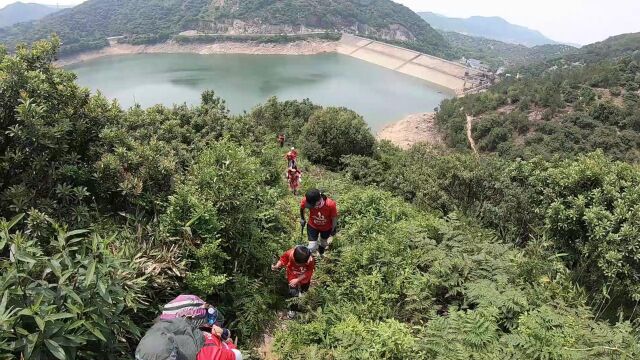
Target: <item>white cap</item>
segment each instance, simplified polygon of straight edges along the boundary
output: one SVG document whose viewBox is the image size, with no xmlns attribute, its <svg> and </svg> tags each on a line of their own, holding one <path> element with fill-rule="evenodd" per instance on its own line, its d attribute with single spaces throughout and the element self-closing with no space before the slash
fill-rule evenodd
<svg viewBox="0 0 640 360">
<path fill-rule="evenodd" d="M 295 150 L 295 148 L 293 147 L 291 147 L 291 150 Z"/>
</svg>

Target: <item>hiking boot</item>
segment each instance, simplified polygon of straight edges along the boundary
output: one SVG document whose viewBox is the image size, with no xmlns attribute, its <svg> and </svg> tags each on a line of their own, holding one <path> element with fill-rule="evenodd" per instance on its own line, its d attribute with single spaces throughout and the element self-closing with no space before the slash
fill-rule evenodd
<svg viewBox="0 0 640 360">
<path fill-rule="evenodd" d="M 290 320 L 295 318 L 296 314 L 296 312 L 292 310 L 289 310 L 287 313 L 288 320 L 289 318 Z"/>
</svg>

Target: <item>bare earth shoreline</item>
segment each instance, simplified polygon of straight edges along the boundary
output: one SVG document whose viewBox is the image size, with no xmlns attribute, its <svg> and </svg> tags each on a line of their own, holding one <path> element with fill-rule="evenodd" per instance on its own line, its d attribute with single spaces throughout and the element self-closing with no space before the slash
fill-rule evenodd
<svg viewBox="0 0 640 360">
<path fill-rule="evenodd" d="M 433 145 L 442 145 L 442 139 L 435 126 L 435 113 L 431 112 L 407 115 L 404 119 L 391 123 L 378 132 L 377 137 L 380 140 L 387 140 L 404 149 L 408 149 L 415 144 L 420 143 L 427 143 Z"/>
<path fill-rule="evenodd" d="M 229 42 L 212 44 L 180 44 L 172 41 L 164 43 L 149 45 L 111 44 L 111 46 L 98 50 L 86 52 L 71 56 L 62 58 L 56 61 L 55 65 L 60 66 L 66 66 L 107 56 L 150 53 L 184 53 L 207 54 L 256 54 L 265 55 L 269 54 L 276 55 L 311 55 L 323 53 L 335 52 L 337 47 L 337 42 L 314 40 L 300 41 L 283 44 L 276 44 L 254 43 L 250 42 L 240 43 Z"/>
</svg>

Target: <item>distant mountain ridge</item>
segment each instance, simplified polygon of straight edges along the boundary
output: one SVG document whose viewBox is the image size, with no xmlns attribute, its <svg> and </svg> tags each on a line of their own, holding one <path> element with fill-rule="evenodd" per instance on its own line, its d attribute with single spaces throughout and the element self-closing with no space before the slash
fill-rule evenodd
<svg viewBox="0 0 640 360">
<path fill-rule="evenodd" d="M 577 48 L 568 45 L 558 44 L 541 45 L 530 47 L 518 44 L 514 44 L 485 38 L 466 35 L 456 32 L 449 32 L 441 31 L 444 37 L 458 53 L 462 54 L 466 57 L 480 60 L 492 70 L 496 70 L 501 67 L 510 67 L 526 65 L 555 58 L 578 52 Z"/>
<path fill-rule="evenodd" d="M 388 0 L 288 0 L 284 1 L 244 0 L 89 0 L 75 7 L 32 23 L 20 24 L 0 30 L 0 41 L 11 49 L 19 42 L 29 42 L 48 37 L 55 32 L 60 36 L 63 43 L 62 54 L 100 48 L 107 45 L 106 37 L 121 35 L 163 41 L 185 30 L 198 30 L 206 32 L 234 34 L 263 34 L 297 33 L 311 30 L 349 32 L 408 47 L 438 56 L 453 57 L 446 40 L 423 19 L 407 7 Z"/>
<path fill-rule="evenodd" d="M 51 6 L 34 3 L 15 2 L 0 9 L 0 27 L 10 26 L 18 23 L 41 19 L 46 16 L 62 9 Z"/>
<path fill-rule="evenodd" d="M 418 14 L 430 24 L 434 28 L 444 31 L 449 31 L 461 33 L 467 35 L 486 38 L 514 44 L 518 44 L 530 47 L 541 45 L 556 44 L 560 43 L 545 36 L 537 30 L 533 30 L 522 26 L 509 23 L 505 19 L 498 17 L 487 17 L 475 16 L 468 18 L 452 18 L 429 12 L 419 12 Z"/>
</svg>

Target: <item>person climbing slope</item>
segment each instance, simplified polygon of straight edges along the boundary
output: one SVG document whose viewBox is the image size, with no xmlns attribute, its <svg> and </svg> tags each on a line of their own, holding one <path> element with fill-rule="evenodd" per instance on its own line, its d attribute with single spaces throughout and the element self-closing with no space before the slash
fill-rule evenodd
<svg viewBox="0 0 640 360">
<path fill-rule="evenodd" d="M 278 270 L 286 266 L 286 276 L 289 288 L 288 296 L 291 298 L 300 296 L 309 289 L 313 274 L 315 270 L 315 260 L 307 246 L 299 245 L 286 251 L 280 258 L 276 264 L 272 265 L 272 270 Z M 288 317 L 293 318 L 296 313 L 296 308 L 293 306 L 289 308 Z"/>
<path fill-rule="evenodd" d="M 284 147 L 285 139 L 285 135 L 281 133 L 277 136 L 277 140 L 281 148 Z"/>
<path fill-rule="evenodd" d="M 288 168 L 290 168 L 294 166 L 297 166 L 297 158 L 298 154 L 295 148 L 293 146 L 287 154 L 286 153 L 286 158 L 288 162 Z"/>
<path fill-rule="evenodd" d="M 317 249 L 320 256 L 322 257 L 328 244 L 329 237 L 335 235 L 338 218 L 338 212 L 336 202 L 320 192 L 318 189 L 310 189 L 303 198 L 300 205 L 300 222 L 302 227 L 307 226 L 307 232 L 309 244 L 308 247 L 314 253 Z M 308 224 L 305 218 L 305 209 L 309 209 L 310 211 Z"/>
<path fill-rule="evenodd" d="M 287 178 L 290 190 L 292 190 L 293 194 L 296 195 L 301 183 L 301 172 L 295 165 L 292 167 L 288 168 L 287 173 Z"/>
</svg>

